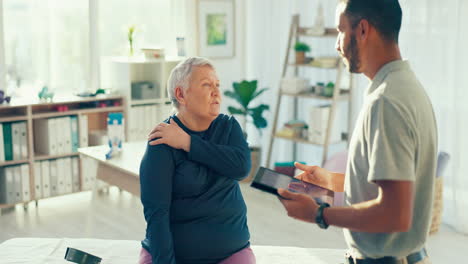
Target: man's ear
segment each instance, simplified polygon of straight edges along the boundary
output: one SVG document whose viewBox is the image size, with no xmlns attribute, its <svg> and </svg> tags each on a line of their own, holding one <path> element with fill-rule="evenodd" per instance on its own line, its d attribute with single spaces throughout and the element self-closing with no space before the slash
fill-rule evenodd
<svg viewBox="0 0 468 264">
<path fill-rule="evenodd" d="M 368 21 L 362 18 L 357 27 L 357 29 L 356 36 L 362 41 L 364 41 L 368 39 L 370 31 L 370 25 Z"/>
<path fill-rule="evenodd" d="M 180 105 L 185 105 L 185 100 L 184 95 L 185 97 L 184 91 L 182 87 L 179 86 L 175 88 L 175 97 L 179 104 Z"/>
</svg>

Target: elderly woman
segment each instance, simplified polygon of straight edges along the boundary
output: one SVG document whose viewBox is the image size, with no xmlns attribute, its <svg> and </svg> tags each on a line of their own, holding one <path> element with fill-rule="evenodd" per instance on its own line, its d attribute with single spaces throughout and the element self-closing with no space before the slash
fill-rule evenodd
<svg viewBox="0 0 468 264">
<path fill-rule="evenodd" d="M 246 207 L 238 183 L 248 174 L 250 167 L 250 152 L 238 122 L 231 116 L 220 114 L 221 94 L 219 88 L 219 82 L 213 65 L 206 59 L 193 57 L 181 62 L 173 70 L 168 81 L 168 93 L 177 111 L 175 115 L 169 117 L 165 122 L 158 125 L 150 134 L 150 141 L 141 163 L 140 172 L 141 198 L 144 208 L 144 215 L 147 223 L 146 237 L 142 242 L 143 247 L 140 256 L 140 263 L 170 264 L 177 263 L 237 263 L 248 264 L 255 263 L 255 258 L 249 246 L 249 233 L 246 216 Z"/>
</svg>

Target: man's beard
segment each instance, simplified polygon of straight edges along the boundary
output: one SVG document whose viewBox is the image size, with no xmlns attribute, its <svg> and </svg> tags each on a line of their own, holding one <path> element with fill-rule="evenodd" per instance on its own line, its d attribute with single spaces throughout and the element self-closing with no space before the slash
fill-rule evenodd
<svg viewBox="0 0 468 264">
<path fill-rule="evenodd" d="M 344 55 L 345 57 L 348 62 L 348 69 L 350 73 L 360 73 L 359 70 L 360 66 L 359 51 L 357 45 L 356 37 L 354 33 L 351 37 L 350 42 L 348 46 L 345 51 Z"/>
</svg>

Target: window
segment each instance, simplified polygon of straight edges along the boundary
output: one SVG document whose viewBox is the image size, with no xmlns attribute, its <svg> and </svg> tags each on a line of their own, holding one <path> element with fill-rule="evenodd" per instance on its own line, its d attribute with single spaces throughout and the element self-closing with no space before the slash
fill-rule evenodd
<svg viewBox="0 0 468 264">
<path fill-rule="evenodd" d="M 89 56 L 89 32 L 88 1 L 64 0 L 3 0 L 5 63 L 7 75 L 7 93 L 17 96 L 23 96 L 37 92 L 44 84 L 58 93 L 65 92 L 75 92 L 87 86 L 88 80 Z"/>
<path fill-rule="evenodd" d="M 136 25 L 139 30 L 136 35 L 135 48 L 137 52 L 144 45 L 164 47 L 167 55 L 171 56 L 176 54 L 176 37 L 185 35 L 186 16 L 185 7 L 185 0 L 138 0 L 134 1 L 122 0 L 3 0 L 3 18 L 5 59 L 0 65 L 5 64 L 7 85 L 7 93 L 16 97 L 35 95 L 45 84 L 57 94 L 68 93 L 76 93 L 90 89 L 90 62 L 98 63 L 99 58 L 90 58 L 90 26 L 97 28 L 98 38 L 92 40 L 100 49 L 91 56 L 111 56 L 128 55 L 127 29 L 129 25 Z M 89 8 L 90 1 L 97 1 L 98 10 L 97 15 L 96 25 L 90 25 L 90 14 L 95 14 Z"/>
<path fill-rule="evenodd" d="M 100 54 L 104 56 L 129 55 L 129 45 L 127 37 L 128 27 L 132 25 L 136 26 L 137 31 L 135 35 L 135 53 L 138 53 L 141 46 L 159 46 L 165 48 L 165 53 L 171 56 L 176 56 L 176 37 L 180 36 L 184 36 L 185 20 L 184 0 L 141 0 L 137 1 L 119 0 L 99 0 L 99 27 L 100 49 Z"/>
</svg>

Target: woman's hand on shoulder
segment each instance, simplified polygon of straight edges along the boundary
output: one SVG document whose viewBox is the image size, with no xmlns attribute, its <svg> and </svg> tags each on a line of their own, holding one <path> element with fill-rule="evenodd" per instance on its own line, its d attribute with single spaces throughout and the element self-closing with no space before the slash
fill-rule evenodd
<svg viewBox="0 0 468 264">
<path fill-rule="evenodd" d="M 154 145 L 165 144 L 176 149 L 182 149 L 189 153 L 190 149 L 190 143 L 191 139 L 189 134 L 187 134 L 172 118 L 169 124 L 165 123 L 160 123 L 152 130 L 148 136 L 148 140 L 150 145 Z"/>
</svg>

